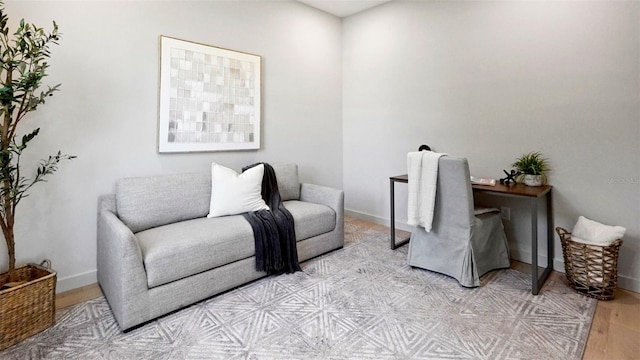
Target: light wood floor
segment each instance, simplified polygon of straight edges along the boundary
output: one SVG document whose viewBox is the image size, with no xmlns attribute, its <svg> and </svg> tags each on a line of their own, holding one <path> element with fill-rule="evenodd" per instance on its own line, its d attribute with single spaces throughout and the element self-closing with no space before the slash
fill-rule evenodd
<svg viewBox="0 0 640 360">
<path fill-rule="evenodd" d="M 585 360 L 603 359 L 612 360 L 635 360 L 640 359 L 640 294 L 622 289 L 617 289 L 615 299 L 610 301 L 598 301 L 597 307 L 583 358 Z M 97 283 L 56 295 L 56 317 L 60 317 L 69 311 L 70 306 L 101 296 L 102 293 Z M 363 228 L 384 231 L 388 231 L 388 227 L 352 218 L 346 218 L 345 221 Z M 529 271 L 529 265 L 514 261 L 513 267 L 520 271 Z M 553 271 L 552 276 L 558 278 L 564 278 L 564 274 Z"/>
</svg>

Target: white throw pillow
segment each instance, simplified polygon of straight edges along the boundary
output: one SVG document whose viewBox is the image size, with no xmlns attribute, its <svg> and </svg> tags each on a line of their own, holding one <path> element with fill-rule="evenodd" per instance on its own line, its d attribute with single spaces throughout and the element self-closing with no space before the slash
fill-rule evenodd
<svg viewBox="0 0 640 360">
<path fill-rule="evenodd" d="M 261 189 L 264 172 L 264 165 L 262 164 L 253 167 L 239 174 L 233 170 L 212 162 L 212 188 L 210 206 L 210 213 L 206 216 L 209 218 L 230 215 L 235 215 L 247 212 L 262 210 L 264 209 L 269 210 L 261 195 Z"/>
<path fill-rule="evenodd" d="M 572 232 L 572 239 L 579 242 L 596 245 L 605 246 L 611 245 L 614 241 L 623 237 L 626 230 L 626 228 L 619 226 L 608 226 L 586 218 L 582 216 L 580 216 Z"/>
</svg>

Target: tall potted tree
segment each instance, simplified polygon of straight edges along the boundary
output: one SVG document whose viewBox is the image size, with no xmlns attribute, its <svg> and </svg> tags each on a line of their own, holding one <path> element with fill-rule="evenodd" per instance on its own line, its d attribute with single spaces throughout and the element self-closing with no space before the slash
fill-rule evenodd
<svg viewBox="0 0 640 360">
<path fill-rule="evenodd" d="M 55 272 L 40 266 L 32 264 L 16 268 L 15 263 L 15 245 L 14 226 L 16 218 L 16 207 L 34 185 L 45 180 L 47 176 L 53 174 L 61 161 L 74 158 L 60 152 L 41 161 L 32 178 L 26 178 L 20 163 L 21 156 L 29 144 L 39 133 L 39 127 L 20 136 L 18 125 L 23 122 L 27 114 L 35 110 L 59 89 L 59 84 L 40 91 L 42 79 L 46 76 L 49 65 L 46 61 L 50 54 L 49 47 L 60 39 L 57 24 L 53 21 L 53 30 L 49 32 L 21 20 L 16 31 L 11 34 L 8 24 L 8 17 L 5 12 L 4 5 L 0 0 L 0 226 L 8 249 L 9 263 L 8 271 L 0 274 L 0 349 L 5 348 L 53 325 L 55 309 Z"/>
</svg>

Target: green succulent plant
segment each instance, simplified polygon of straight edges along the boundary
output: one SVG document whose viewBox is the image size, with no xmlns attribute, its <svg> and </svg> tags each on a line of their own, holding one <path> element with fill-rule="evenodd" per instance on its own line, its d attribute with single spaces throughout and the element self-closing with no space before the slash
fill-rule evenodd
<svg viewBox="0 0 640 360">
<path fill-rule="evenodd" d="M 521 172 L 521 175 L 519 175 L 518 179 L 522 179 L 526 175 L 541 175 L 543 182 L 546 183 L 546 173 L 550 170 L 549 166 L 548 161 L 540 152 L 529 152 L 531 153 L 524 154 L 515 161 L 511 166 Z"/>
</svg>

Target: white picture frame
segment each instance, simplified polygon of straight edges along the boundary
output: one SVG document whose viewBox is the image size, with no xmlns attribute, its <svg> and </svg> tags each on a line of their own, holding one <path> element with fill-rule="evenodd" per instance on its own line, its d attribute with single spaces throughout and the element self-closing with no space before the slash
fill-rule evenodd
<svg viewBox="0 0 640 360">
<path fill-rule="evenodd" d="M 248 150 L 260 149 L 261 127 L 261 56 L 178 39 L 165 36 L 160 36 L 160 76 L 158 138 L 158 153 Z"/>
</svg>

